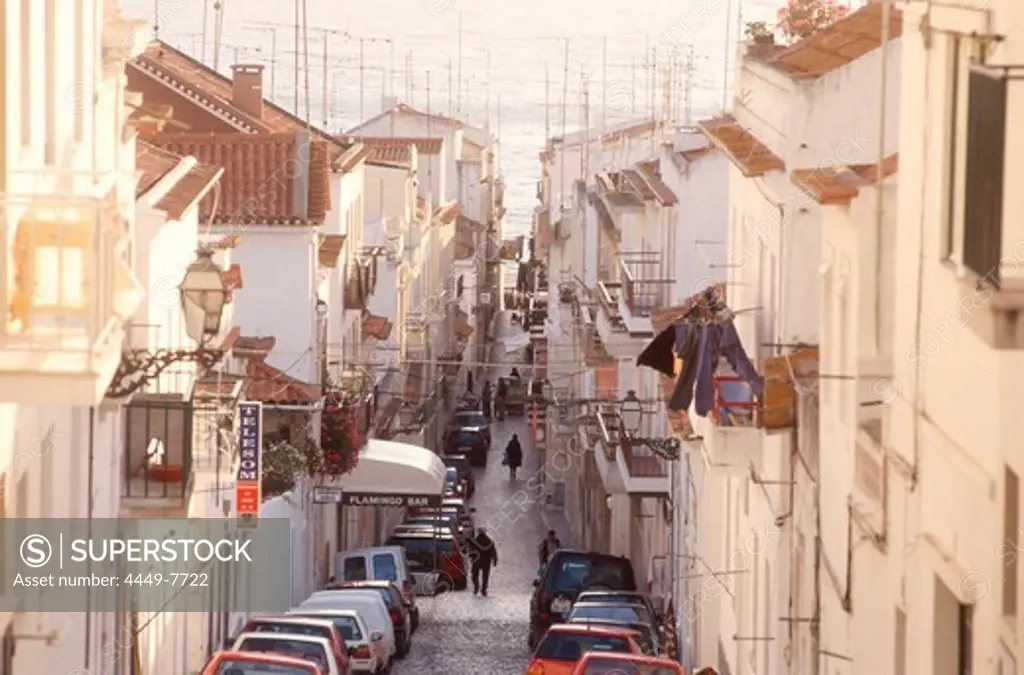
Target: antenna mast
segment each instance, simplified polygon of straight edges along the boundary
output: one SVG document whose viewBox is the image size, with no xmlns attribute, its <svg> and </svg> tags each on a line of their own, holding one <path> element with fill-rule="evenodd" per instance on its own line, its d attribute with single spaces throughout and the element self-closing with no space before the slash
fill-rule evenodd
<svg viewBox="0 0 1024 675">
<path fill-rule="evenodd" d="M 550 147 L 551 136 L 550 131 L 550 74 L 547 61 L 545 61 L 545 100 L 544 104 L 545 118 L 545 147 L 546 149 Z"/>
<path fill-rule="evenodd" d="M 300 112 L 299 84 L 300 66 L 301 41 L 300 28 L 301 15 L 300 8 L 300 0 L 294 0 L 294 11 L 295 15 L 294 22 L 294 40 L 295 44 L 294 67 L 294 114 L 299 116 Z"/>
<path fill-rule="evenodd" d="M 608 35 L 602 37 L 602 90 L 601 95 L 603 100 L 607 96 L 608 88 Z M 602 130 L 605 127 L 607 102 L 604 101 L 600 112 Z"/>
<path fill-rule="evenodd" d="M 457 53 L 457 75 L 456 79 L 458 87 L 456 109 L 459 118 L 461 118 L 462 112 L 462 59 L 463 29 L 462 21 L 463 15 L 461 8 L 458 13 L 458 30 Z"/>
<path fill-rule="evenodd" d="M 561 135 L 562 139 L 561 143 L 562 147 L 560 191 L 560 214 L 564 209 L 564 200 L 566 173 L 566 122 L 568 90 L 568 73 L 569 51 L 570 42 L 568 38 L 565 38 L 564 53 L 563 80 L 563 88 L 561 104 Z"/>
<path fill-rule="evenodd" d="M 303 48 L 304 53 L 303 60 L 305 72 L 304 77 L 304 90 L 305 98 L 307 130 L 311 128 L 310 84 L 309 53 L 308 21 L 307 20 L 307 0 L 302 0 Z"/>
<path fill-rule="evenodd" d="M 322 105 L 323 127 L 327 131 L 329 128 L 329 108 L 330 98 L 329 94 L 330 84 L 328 65 L 328 56 L 329 30 L 324 29 L 323 34 L 324 43 L 323 56 L 323 94 Z"/>
</svg>

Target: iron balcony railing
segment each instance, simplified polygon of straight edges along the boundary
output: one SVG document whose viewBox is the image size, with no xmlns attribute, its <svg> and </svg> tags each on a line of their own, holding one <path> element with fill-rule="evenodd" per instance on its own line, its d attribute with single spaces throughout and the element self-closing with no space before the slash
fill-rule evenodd
<svg viewBox="0 0 1024 675">
<path fill-rule="evenodd" d="M 631 314 L 635 317 L 650 317 L 655 311 L 664 307 L 671 281 L 652 277 L 661 268 L 660 254 L 639 252 L 637 253 L 622 253 L 619 260 L 619 273 L 624 293 L 624 301 Z"/>
<path fill-rule="evenodd" d="M 668 472 L 665 460 L 648 447 L 641 444 L 633 444 L 625 433 L 620 433 L 619 448 L 622 452 L 624 461 L 631 476 L 638 478 L 658 478 L 667 476 Z"/>
<path fill-rule="evenodd" d="M 122 497 L 132 499 L 172 501 L 175 505 L 184 505 L 188 501 L 193 479 L 193 404 L 189 401 L 182 401 L 179 394 L 148 394 L 132 400 L 125 408 Z"/>
</svg>

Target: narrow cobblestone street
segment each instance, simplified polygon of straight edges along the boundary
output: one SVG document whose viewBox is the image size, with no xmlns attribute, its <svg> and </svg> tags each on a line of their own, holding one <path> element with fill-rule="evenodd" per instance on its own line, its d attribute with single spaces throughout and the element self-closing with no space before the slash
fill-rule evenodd
<svg viewBox="0 0 1024 675">
<path fill-rule="evenodd" d="M 527 634 L 532 583 L 537 569 L 536 549 L 547 529 L 540 510 L 543 506 L 537 490 L 528 488 L 528 481 L 541 470 L 540 459 L 531 442 L 529 417 L 510 418 L 492 425 L 494 440 L 486 468 L 477 469 L 477 490 L 473 499 L 477 526 L 486 528 L 497 544 L 499 563 L 492 571 L 488 597 L 474 596 L 471 589 L 420 599 L 421 625 L 415 636 L 411 653 L 394 667 L 394 675 L 426 675 L 435 673 L 449 675 L 521 675 L 525 670 L 528 657 Z M 513 433 L 517 433 L 524 447 L 524 464 L 514 484 L 501 462 L 503 450 Z M 518 329 L 508 327 L 508 313 L 498 317 L 498 337 Z M 501 342 L 495 344 L 493 360 L 502 360 Z M 523 376 L 528 377 L 528 370 L 519 365 Z M 489 375 L 492 383 L 499 373 L 493 372 Z"/>
</svg>

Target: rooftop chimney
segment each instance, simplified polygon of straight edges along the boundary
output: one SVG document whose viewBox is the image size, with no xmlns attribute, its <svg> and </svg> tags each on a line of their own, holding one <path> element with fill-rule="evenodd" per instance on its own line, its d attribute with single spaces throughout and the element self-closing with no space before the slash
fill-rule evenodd
<svg viewBox="0 0 1024 675">
<path fill-rule="evenodd" d="M 262 83 L 264 65 L 237 64 L 232 66 L 232 103 L 244 112 L 257 119 L 262 120 L 263 116 L 263 106 Z"/>
</svg>

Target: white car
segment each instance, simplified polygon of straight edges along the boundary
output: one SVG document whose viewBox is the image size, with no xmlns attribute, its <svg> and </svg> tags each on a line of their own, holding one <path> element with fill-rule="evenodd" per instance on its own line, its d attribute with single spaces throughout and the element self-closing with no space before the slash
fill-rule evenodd
<svg viewBox="0 0 1024 675">
<path fill-rule="evenodd" d="M 358 611 L 349 609 L 298 609 L 290 611 L 288 616 L 296 616 L 331 619 L 341 631 L 350 653 L 349 664 L 351 673 L 365 673 L 373 675 L 385 672 L 388 656 L 382 633 L 371 630 Z"/>
<path fill-rule="evenodd" d="M 296 634 L 261 632 L 250 632 L 239 635 L 231 651 L 242 652 L 253 652 L 286 655 L 316 663 L 325 675 L 341 675 L 341 671 L 331 643 L 327 638 Z"/>
<path fill-rule="evenodd" d="M 371 631 L 380 632 L 387 650 L 389 666 L 397 654 L 397 642 L 393 622 L 384 601 L 375 589 L 365 591 L 320 591 L 315 593 L 299 606 L 298 610 L 315 609 L 351 609 L 357 611 L 367 624 Z"/>
</svg>

